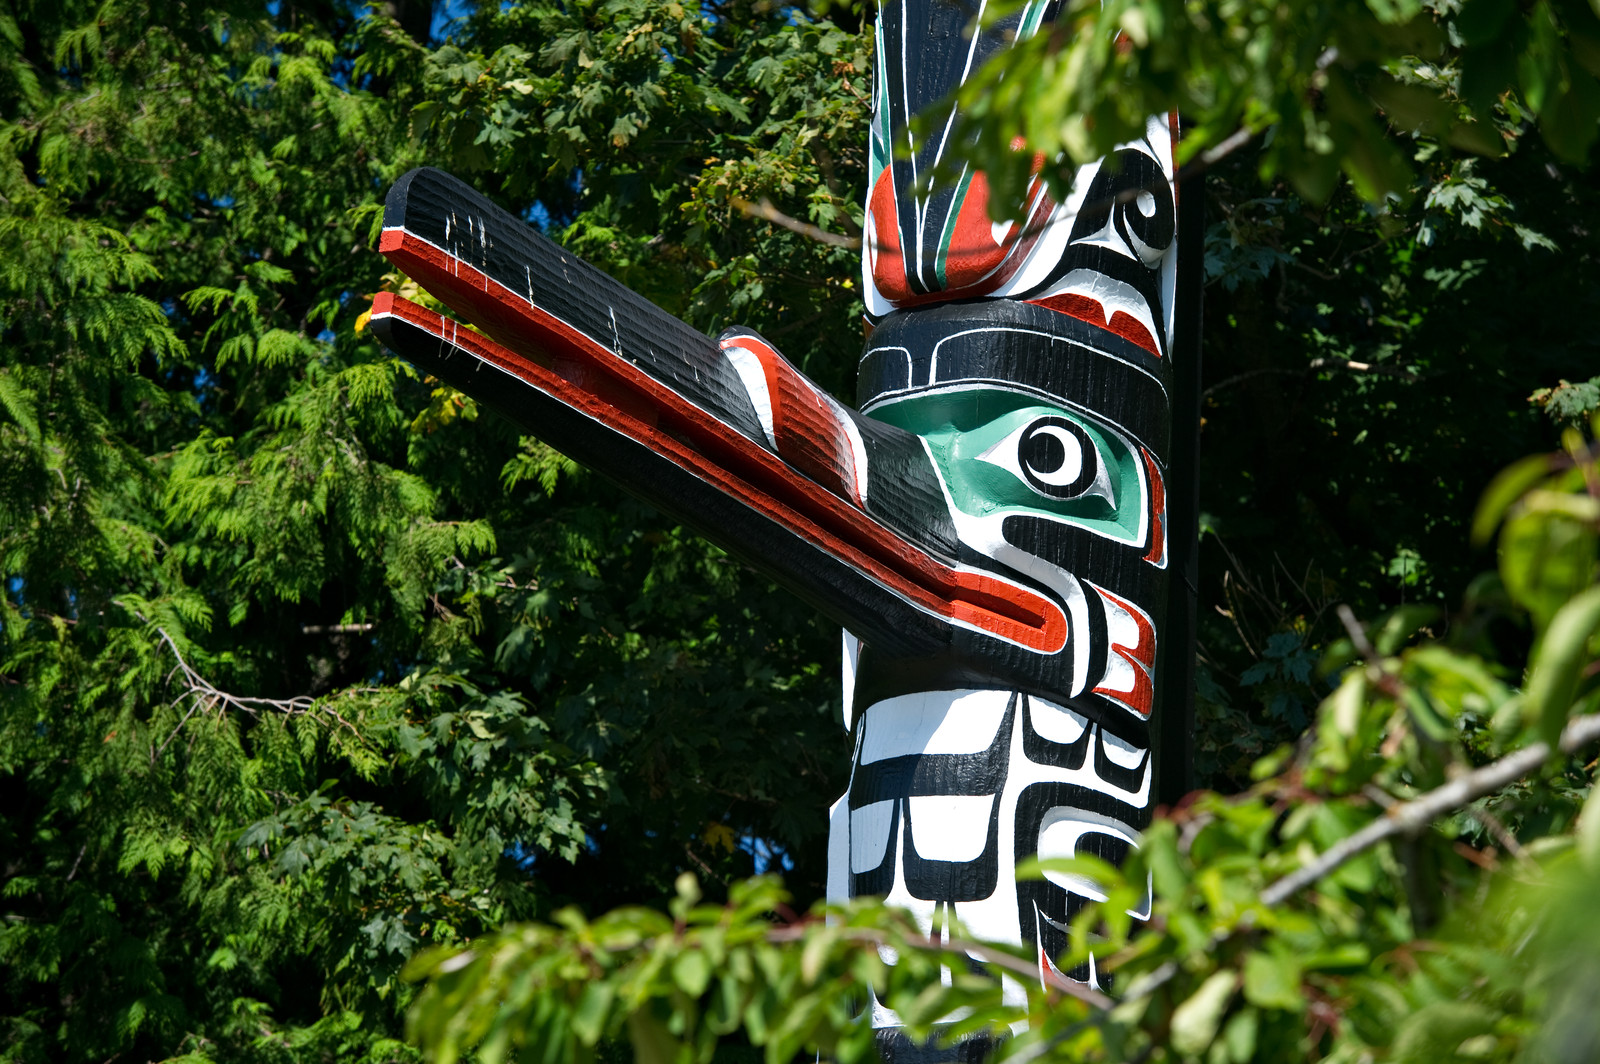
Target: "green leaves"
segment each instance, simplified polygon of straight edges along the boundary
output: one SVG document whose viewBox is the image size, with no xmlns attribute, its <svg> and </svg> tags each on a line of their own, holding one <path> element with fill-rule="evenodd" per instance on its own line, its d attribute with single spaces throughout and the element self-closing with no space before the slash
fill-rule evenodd
<svg viewBox="0 0 1600 1064">
<path fill-rule="evenodd" d="M 1253 1004 L 1264 1009 L 1301 1010 L 1305 1005 L 1301 990 L 1301 971 L 1299 962 L 1294 956 L 1281 953 L 1271 954 L 1256 952 L 1246 956 L 1243 968 L 1243 988 L 1246 998 Z"/>
<path fill-rule="evenodd" d="M 742 886 L 756 839 L 780 849 L 799 897 L 820 893 L 824 802 L 843 788 L 849 741 L 837 729 L 836 636 L 787 595 L 381 351 L 359 327 L 371 291 L 405 287 L 370 250 L 385 188 L 412 164 L 452 168 L 701 329 L 750 323 L 836 392 L 847 395 L 860 338 L 856 254 L 744 212 L 763 201 L 848 243 L 860 226 L 870 35 L 787 8 L 631 1 L 481 6 L 442 43 L 380 14 L 321 22 L 314 5 L 40 4 L 0 25 L 0 323 L 0 851 L 5 857 L 0 968 L 7 1060 L 415 1059 L 398 1037 L 413 995 L 429 1002 L 411 1021 L 437 1051 L 561 1060 L 631 1051 L 677 1064 L 743 1039 L 780 1064 L 806 1046 L 865 1061 L 872 1038 L 850 1007 L 866 987 L 923 1025 L 965 1007 L 962 1031 L 1019 1022 L 992 980 L 923 941 L 907 919 L 864 905 L 826 920 L 775 920 L 776 886 Z M 1258 789 L 1191 800 L 1153 828 L 1128 870 L 1075 864 L 1110 900 L 1079 915 L 1082 947 L 1128 1000 L 1110 1016 L 1039 991 L 1006 1049 L 1080 1060 L 1175 1059 L 1171 1034 L 1207 1062 L 1392 1055 L 1409 1018 L 1456 1000 L 1493 1012 L 1494 1026 L 1450 1047 L 1448 1023 L 1415 1044 L 1502 1056 L 1590 1008 L 1582 879 L 1558 896 L 1507 891 L 1475 910 L 1490 865 L 1530 878 L 1567 840 L 1590 783 L 1578 762 L 1509 785 L 1419 835 L 1366 850 L 1274 906 L 1261 893 L 1383 821 L 1384 810 L 1504 752 L 1594 706 L 1583 610 L 1566 610 L 1593 583 L 1592 506 L 1579 447 L 1534 462 L 1486 501 L 1484 539 L 1503 523 L 1502 569 L 1459 611 L 1450 597 L 1479 564 L 1452 541 L 1469 492 L 1541 430 L 1506 405 L 1566 373 L 1546 410 L 1575 425 L 1585 416 L 1593 203 L 1585 182 L 1556 165 L 1583 145 L 1600 32 L 1584 1 L 1439 14 L 1404 3 L 1257 8 L 1138 2 L 1070 8 L 1060 37 L 1032 42 L 977 107 L 997 181 L 1023 178 L 1010 133 L 1093 152 L 1177 100 L 1201 153 L 1248 126 L 1262 155 L 1211 162 L 1206 430 L 1208 537 L 1200 571 L 1207 708 L 1197 732 L 1205 778 Z M 1369 619 L 1370 656 L 1350 645 L 1326 677 L 1313 671 L 1344 600 Z M 1344 166 L 1368 196 L 1405 178 L 1396 160 L 1417 166 L 1428 195 L 1370 212 L 1339 187 Z M 1521 692 L 1520 609 L 1545 633 Z M 423 966 L 424 988 L 398 979 L 408 955 L 445 943 Z M 1262 760 L 1315 714 L 1316 739 Z M 1452 146 L 1491 154 L 1517 152 L 1473 167 L 1446 156 Z M 1135 931 L 1152 884 L 1153 932 Z M 1332 198 L 1309 211 L 1291 189 Z"/>
<path fill-rule="evenodd" d="M 999 982 L 970 975 L 968 956 L 931 943 L 906 916 L 868 900 L 825 912 L 820 905 L 802 922 L 775 925 L 770 914 L 788 899 L 774 880 L 757 878 L 732 885 L 726 905 L 699 905 L 699 886 L 688 876 L 679 880 L 672 918 L 642 909 L 619 909 L 591 922 L 570 908 L 556 914 L 556 926 L 532 924 L 507 928 L 466 951 L 437 951 L 417 957 L 407 975 L 427 981 L 411 1012 L 411 1032 L 435 1059 L 455 1060 L 473 1046 L 488 1061 L 516 1057 L 590 1061 L 603 1041 L 627 1036 L 637 1060 L 671 1062 L 709 1062 L 721 1039 L 740 1031 L 773 1064 L 791 1059 L 798 1051 L 823 1052 L 840 1061 L 871 1060 L 876 1052 L 869 1022 L 849 1001 L 869 989 L 925 1035 L 930 1024 L 964 1008 L 969 1012 L 957 1028 L 981 1031 L 998 1017 Z M 899 957 L 894 965 L 882 963 L 885 952 Z"/>
<path fill-rule="evenodd" d="M 1209 1048 L 1217 1033 L 1225 1010 L 1236 989 L 1236 978 L 1232 972 L 1217 972 L 1209 977 L 1195 992 L 1174 1010 L 1171 1020 L 1171 1042 L 1173 1050 L 1184 1057 L 1197 1057 Z"/>
<path fill-rule="evenodd" d="M 1342 170 L 1359 196 L 1376 205 L 1408 191 L 1414 180 L 1408 157 L 1389 137 L 1386 125 L 1479 153 L 1497 155 L 1518 137 L 1521 116 L 1538 117 L 1541 135 L 1559 158 L 1581 165 L 1600 130 L 1600 83 L 1593 68 L 1599 18 L 1582 0 L 1539 3 L 1523 11 L 1503 0 L 1472 0 L 1460 5 L 1352 0 L 1332 7 L 1306 4 L 1265 7 L 1224 3 L 1179 4 L 1168 0 L 1121 0 L 1112 4 L 1069 4 L 1057 19 L 1058 31 L 1035 36 L 994 59 L 957 94 L 963 109 L 952 143 L 965 145 L 958 157 L 988 169 L 1000 202 L 1010 202 L 1027 181 L 1033 152 L 1070 164 L 1046 171 L 1053 183 L 1065 185 L 1074 169 L 1141 135 L 1149 114 L 1183 113 L 1186 125 L 1182 160 L 1204 160 L 1223 145 L 1271 131 L 1259 156 L 1263 175 L 1281 176 L 1313 203 L 1327 201 Z M 1019 9 L 1013 4 L 984 10 L 989 22 Z M 1027 152 L 1011 152 L 1013 142 L 1026 143 Z"/>
<path fill-rule="evenodd" d="M 1546 629 L 1530 666 L 1524 706 L 1540 738 L 1546 742 L 1554 743 L 1572 710 L 1574 698 L 1590 664 L 1597 658 L 1595 638 L 1600 632 L 1600 586 L 1592 586 L 1561 606 Z"/>
<path fill-rule="evenodd" d="M 867 68 L 862 37 L 776 10 L 715 19 L 680 3 L 483 7 L 448 44 L 420 40 L 383 14 L 357 18 L 220 3 L 44 6 L 0 28 L 0 323 L 0 774 L 7 902 L 0 926 L 0 1026 L 20 1033 L 0 1053 L 8 1060 L 414 1058 L 397 1040 L 410 991 L 396 975 L 411 952 L 580 901 L 594 907 L 667 895 L 683 865 L 714 869 L 707 891 L 751 869 L 750 838 L 815 867 L 822 829 L 815 796 L 841 787 L 833 673 L 819 663 L 838 641 L 807 610 L 657 516 L 392 359 L 359 326 L 374 290 L 407 287 L 370 248 L 384 192 L 400 173 L 423 162 L 480 175 L 491 191 L 713 333 L 736 305 L 769 333 L 795 324 L 793 355 L 840 379 L 855 355 L 849 254 L 730 213 L 727 191 L 767 197 L 845 231 L 860 214 L 860 100 L 841 84 Z M 721 971 L 686 960 L 682 978 L 715 997 Z M 595 1045 L 602 1004 L 590 1003 L 572 1028 Z"/>
</svg>

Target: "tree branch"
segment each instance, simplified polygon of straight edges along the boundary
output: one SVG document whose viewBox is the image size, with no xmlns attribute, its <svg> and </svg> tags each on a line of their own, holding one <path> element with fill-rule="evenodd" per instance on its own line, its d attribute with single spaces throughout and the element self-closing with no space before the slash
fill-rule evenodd
<svg viewBox="0 0 1600 1064">
<path fill-rule="evenodd" d="M 1041 968 L 979 942 L 963 939 L 949 939 L 942 944 L 942 948 L 965 952 L 986 962 L 1030 978 L 1038 978 L 1041 973 Z M 1043 968 L 1045 984 L 1104 1011 L 1114 1006 L 1115 1002 L 1106 995 L 1085 985 L 1063 978 L 1048 968 Z"/>
<path fill-rule="evenodd" d="M 862 246 L 862 238 L 845 236 L 829 232 L 813 224 L 799 220 L 781 212 L 765 197 L 758 204 L 734 196 L 729 202 L 747 216 L 763 219 L 822 243 L 834 246 L 854 249 Z"/>
<path fill-rule="evenodd" d="M 1409 802 L 1395 804 L 1379 819 L 1320 854 L 1316 860 L 1270 885 L 1260 896 L 1264 905 L 1276 905 L 1382 841 L 1404 834 L 1415 834 L 1439 818 L 1539 768 L 1552 755 L 1551 745 L 1540 741 L 1465 774 Z M 1600 713 L 1572 719 L 1563 731 L 1558 745 L 1561 752 L 1570 753 L 1600 738 Z"/>
<path fill-rule="evenodd" d="M 155 626 L 155 631 L 171 652 L 177 663 L 174 672 L 181 675 L 185 689 L 177 700 L 192 699 L 190 708 L 160 747 L 152 751 L 152 762 L 158 759 L 192 716 L 202 709 L 208 713 L 214 708 L 235 709 L 257 717 L 263 710 L 291 715 L 303 715 L 319 709 L 338 725 L 359 736 L 358 730 L 331 707 L 307 696 L 278 699 L 237 695 L 218 689 L 187 663 L 175 641 L 163 627 Z"/>
<path fill-rule="evenodd" d="M 1213 165 L 1248 144 L 1257 134 L 1247 127 L 1241 127 L 1218 143 L 1203 151 L 1199 155 L 1179 169 L 1175 177 L 1175 183 L 1180 184 L 1190 179 L 1201 175 Z"/>
<path fill-rule="evenodd" d="M 1260 896 L 1264 906 L 1276 906 L 1373 846 L 1397 835 L 1417 833 L 1439 818 L 1539 768 L 1552 753 L 1549 744 L 1540 741 L 1472 771 L 1409 802 L 1389 804 L 1384 816 L 1329 849 L 1308 865 L 1272 883 Z M 1600 738 L 1600 713 L 1573 718 L 1564 729 L 1558 745 L 1561 752 L 1570 753 Z M 1170 960 L 1129 986 L 1128 991 L 1120 1000 L 1123 1004 L 1148 997 L 1179 975 L 1180 967 Z M 1242 923 L 1237 928 L 1212 935 L 1211 943 L 1213 950 L 1249 925 Z"/>
<path fill-rule="evenodd" d="M 1420 379 L 1417 374 L 1395 367 L 1333 357 L 1320 357 L 1310 361 L 1303 368 L 1269 367 L 1247 371 L 1225 379 L 1203 391 L 1202 398 L 1208 398 L 1216 392 L 1254 377 L 1265 375 L 1287 375 L 1296 376 L 1324 370 L 1345 370 L 1353 372 L 1392 376 L 1413 383 Z"/>
</svg>

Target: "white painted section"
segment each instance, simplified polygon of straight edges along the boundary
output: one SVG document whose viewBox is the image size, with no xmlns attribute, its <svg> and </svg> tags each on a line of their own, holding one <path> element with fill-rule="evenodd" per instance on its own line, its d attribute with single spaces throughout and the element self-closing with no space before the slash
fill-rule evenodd
<svg viewBox="0 0 1600 1064">
<path fill-rule="evenodd" d="M 1036 941 L 1035 920 L 1051 920 L 1051 914 L 1019 914 L 1029 925 L 1023 933 L 1013 887 L 1017 797 L 1032 784 L 1053 781 L 1074 783 L 1138 807 L 1148 806 L 1152 774 L 1147 760 L 1136 789 L 1126 791 L 1095 775 L 1092 756 L 1078 770 L 1052 767 L 1029 760 L 1024 749 L 1021 706 L 1005 739 L 1008 761 L 1007 779 L 1000 794 L 991 799 L 912 798 L 912 830 L 917 854 L 934 859 L 971 859 L 980 853 L 987 836 L 988 816 L 997 802 L 998 887 L 993 896 L 979 901 L 954 903 L 954 929 L 973 938 L 1004 942 Z M 947 691 L 887 700 L 865 708 L 858 736 L 860 761 L 924 752 L 975 752 L 997 739 L 998 722 L 1013 694 L 1008 691 Z M 1077 713 L 1038 699 L 1029 699 L 1034 728 L 1044 738 L 1058 743 L 1081 739 L 1086 729 L 1096 729 L 1089 741 L 1103 743 L 1113 762 L 1135 768 L 1144 753 L 1106 734 Z M 1138 836 L 1130 826 L 1087 810 L 1062 807 L 1046 818 L 1035 844 L 1047 856 L 1069 856 L 1086 830 L 1104 831 L 1134 842 Z M 905 888 L 902 849 L 888 835 L 887 819 L 879 819 L 870 846 L 863 841 L 859 865 L 852 845 L 852 864 L 859 869 L 876 867 L 889 846 L 895 846 L 896 877 L 887 902 L 909 909 L 924 933 L 943 926 L 942 906 L 911 897 Z M 872 1023 L 877 1027 L 898 1026 L 898 1016 L 875 1000 L 871 1002 Z M 1005 1000 L 1014 1004 L 1026 1000 L 1023 985 L 1008 980 L 1004 985 Z M 1061 884 L 1092 898 L 1100 893 L 1092 883 Z M 926 834 L 930 820 L 938 824 L 945 838 Z M 954 733 L 964 723 L 972 733 L 962 740 Z M 866 756 L 868 742 L 873 743 L 874 758 Z M 869 827 L 856 820 L 850 830 Z M 1148 916 L 1148 896 L 1140 912 Z"/>
<path fill-rule="evenodd" d="M 1037 853 L 1042 858 L 1069 858 L 1077 855 L 1078 842 L 1084 834 L 1092 832 L 1114 835 L 1134 846 L 1137 837 L 1127 826 L 1113 819 L 1085 810 L 1068 807 L 1059 807 L 1047 813 L 1041 825 Z M 1068 891 L 1098 901 L 1104 901 L 1106 896 L 1101 885 L 1084 876 L 1061 872 L 1047 871 L 1044 878 Z"/>
<path fill-rule="evenodd" d="M 865 213 L 863 222 L 864 252 L 862 260 L 863 292 L 866 312 L 876 318 L 892 312 L 896 308 L 879 291 L 876 285 L 874 274 L 880 251 L 877 235 L 877 218 L 869 205 Z M 868 201 L 870 205 L 871 192 L 869 188 Z"/>
<path fill-rule="evenodd" d="M 849 878 L 850 844 L 848 792 L 836 801 L 829 809 L 829 824 L 827 870 L 825 894 L 828 903 L 843 904 L 849 900 Z"/>
<path fill-rule="evenodd" d="M 1162 282 L 1162 299 L 1165 310 L 1165 320 L 1162 324 L 1166 334 L 1169 351 L 1176 352 L 1176 255 L 1176 237 L 1173 246 L 1161 268 Z M 1161 165 L 1165 174 L 1170 178 L 1176 178 L 1175 148 L 1168 116 L 1151 116 L 1147 124 L 1147 139 Z M 1182 192 L 1174 180 L 1175 205 Z M 1200 194 L 1197 190 L 1190 194 Z"/>
<path fill-rule="evenodd" d="M 958 754 L 975 753 L 988 749 L 995 737 L 1011 695 L 1009 691 L 947 691 L 925 692 L 896 697 L 874 704 L 865 717 L 860 759 L 863 764 L 906 754 Z"/>
<path fill-rule="evenodd" d="M 1064 253 L 1074 221 L 1084 201 L 1087 189 L 1099 167 L 1097 162 L 1078 168 L 1072 190 L 1064 203 L 1058 205 L 1042 224 L 1043 230 L 1026 260 L 1009 281 L 994 292 L 993 297 L 1015 297 L 1043 284 Z"/>
<path fill-rule="evenodd" d="M 911 829 L 910 838 L 918 855 L 927 860 L 970 862 L 982 855 L 987 840 L 989 821 L 996 800 L 995 796 L 972 796 L 931 795 L 910 797 Z"/>
<path fill-rule="evenodd" d="M 1020 481 L 1028 483 L 1030 478 L 1023 470 L 1020 456 L 1021 438 L 1033 428 L 1033 421 L 1021 425 L 974 458 L 1005 470 Z M 1059 426 L 1046 426 L 1034 431 L 1052 436 L 1060 442 L 1066 456 L 1062 468 L 1049 475 L 1032 474 L 1048 485 L 1061 486 L 1073 483 L 1081 473 L 1085 456 L 1083 446 L 1075 436 Z M 1076 499 L 1100 496 L 1115 510 L 1118 503 L 1108 467 L 1097 451 L 1088 458 L 1097 465 L 1094 480 Z"/>
<path fill-rule="evenodd" d="M 1031 721 L 1036 732 L 1049 741 L 1065 745 L 1069 745 L 1078 741 L 1089 726 L 1087 718 L 1077 713 L 1041 699 L 1030 697 Z"/>
<path fill-rule="evenodd" d="M 867 872 L 881 865 L 888 846 L 891 841 L 889 837 L 893 821 L 894 801 L 885 801 L 868 805 L 849 813 L 849 834 L 850 868 L 853 873 Z"/>
<path fill-rule="evenodd" d="M 1111 733 L 1102 732 L 1100 738 L 1103 744 L 1107 758 L 1114 764 L 1126 769 L 1136 769 L 1144 762 L 1148 755 L 1148 751 L 1138 747 Z"/>
<path fill-rule="evenodd" d="M 990 225 L 992 238 L 997 246 L 1003 246 L 1014 223 L 1011 219 L 1001 221 L 991 221 Z"/>
<path fill-rule="evenodd" d="M 764 368 L 756 355 L 748 349 L 735 345 L 724 348 L 724 352 L 737 372 L 755 409 L 759 421 L 772 450 L 777 451 L 772 400 Z"/>
<path fill-rule="evenodd" d="M 1104 321 L 1108 326 L 1114 314 L 1120 312 L 1126 313 L 1144 326 L 1153 339 L 1159 340 L 1166 333 L 1163 325 L 1156 322 L 1144 297 L 1133 287 L 1094 270 L 1081 268 L 1070 271 L 1060 282 L 1049 289 L 1047 295 L 1073 294 L 1094 300 L 1103 308 Z M 1108 247 L 1126 253 L 1120 237 L 1116 237 L 1114 243 L 1107 242 Z"/>
<path fill-rule="evenodd" d="M 1140 642 L 1140 631 L 1137 621 L 1130 612 L 1107 596 L 1102 596 L 1105 607 L 1109 643 L 1131 649 L 1138 649 Z"/>
<path fill-rule="evenodd" d="M 1133 666 L 1123 657 L 1115 653 L 1109 653 L 1107 659 L 1107 664 L 1104 676 L 1096 685 L 1096 689 L 1126 693 L 1130 693 L 1135 689 L 1136 679 Z"/>
<path fill-rule="evenodd" d="M 854 717 L 854 698 L 857 670 L 861 644 L 859 639 L 846 629 L 842 631 L 842 654 L 841 659 L 842 681 L 843 725 L 847 732 L 852 728 Z"/>
</svg>

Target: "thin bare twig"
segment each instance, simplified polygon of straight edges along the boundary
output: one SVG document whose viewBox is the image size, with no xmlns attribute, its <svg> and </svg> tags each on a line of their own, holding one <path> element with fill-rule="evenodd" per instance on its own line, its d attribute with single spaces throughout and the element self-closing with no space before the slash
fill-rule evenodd
<svg viewBox="0 0 1600 1064">
<path fill-rule="evenodd" d="M 315 706 L 315 700 L 306 696 L 297 696 L 287 699 L 275 699 L 253 696 L 239 696 L 221 690 L 215 687 L 187 663 L 174 640 L 164 628 L 157 627 L 156 631 L 172 652 L 189 691 L 213 700 L 213 704 L 239 709 L 252 715 L 258 715 L 263 709 L 295 715 L 310 712 Z"/>
<path fill-rule="evenodd" d="M 1256 136 L 1255 132 L 1247 127 L 1241 127 L 1218 143 L 1203 151 L 1193 160 L 1180 168 L 1176 176 L 1176 182 L 1180 183 L 1204 173 L 1210 167 L 1248 144 Z"/>
<path fill-rule="evenodd" d="M 684 850 L 687 856 L 706 874 L 708 878 L 715 878 L 715 874 L 711 868 L 692 848 L 687 841 L 684 845 Z"/>
<path fill-rule="evenodd" d="M 734 196 L 730 202 L 737 209 L 747 216 L 766 220 L 814 240 L 833 246 L 856 249 L 862 246 L 861 238 L 832 233 L 813 224 L 799 220 L 780 211 L 766 198 L 756 203 Z"/>
<path fill-rule="evenodd" d="M 1336 609 L 1337 616 L 1351 639 L 1353 647 L 1370 663 L 1376 660 L 1376 653 L 1363 627 L 1356 618 L 1352 609 L 1346 604 L 1341 603 Z"/>
<path fill-rule="evenodd" d="M 1493 835 L 1503 848 L 1520 863 L 1528 866 L 1533 860 L 1520 842 L 1504 823 L 1487 809 L 1474 807 L 1466 810 L 1466 814 L 1476 820 Z"/>
<path fill-rule="evenodd" d="M 156 761 L 196 712 L 203 711 L 209 714 L 214 709 L 234 709 L 257 717 L 263 711 L 294 715 L 303 715 L 318 711 L 355 736 L 360 734 L 353 724 L 324 702 L 308 696 L 299 696 L 283 699 L 236 695 L 217 688 L 187 662 L 175 641 L 164 628 L 155 625 L 155 631 L 171 652 L 176 662 L 176 667 L 168 676 L 169 682 L 179 674 L 185 689 L 176 701 L 180 702 L 187 697 L 191 702 L 189 709 L 165 741 L 151 753 L 152 762 Z M 337 626 L 354 628 L 360 626 Z"/>
<path fill-rule="evenodd" d="M 191 706 L 159 748 L 152 751 L 151 756 L 152 765 L 158 761 L 164 751 L 182 730 L 192 716 L 199 710 L 202 705 L 207 705 L 208 711 L 211 706 L 193 692 L 188 692 L 179 698 L 191 697 Z"/>
<path fill-rule="evenodd" d="M 1549 745 L 1541 741 L 1463 775 L 1411 801 L 1402 803 L 1390 801 L 1384 816 L 1329 849 L 1311 863 L 1271 884 L 1260 896 L 1262 904 L 1273 908 L 1379 843 L 1397 835 L 1416 834 L 1437 819 L 1537 769 L 1553 753 Z M 1600 738 L 1600 713 L 1575 718 L 1566 725 L 1558 745 L 1561 752 L 1570 753 Z M 1123 1004 L 1147 998 L 1178 976 L 1180 967 L 1170 960 L 1134 983 L 1120 1000 Z M 1254 922 L 1247 913 L 1237 928 L 1212 934 L 1212 948 L 1218 947 L 1235 934 L 1250 929 Z"/>
<path fill-rule="evenodd" d="M 1317 859 L 1270 885 L 1260 896 L 1264 905 L 1275 906 L 1372 847 L 1395 836 L 1420 832 L 1435 820 L 1539 768 L 1553 753 L 1549 744 L 1540 741 L 1463 775 L 1413 800 L 1392 806 L 1384 815 L 1322 853 Z M 1563 731 L 1557 749 L 1568 754 L 1600 738 L 1600 713 L 1574 718 Z"/>
<path fill-rule="evenodd" d="M 948 939 L 943 942 L 943 948 L 967 953 L 984 961 L 1031 978 L 1038 978 L 1042 972 L 1040 968 L 979 942 L 963 939 Z M 1109 1009 L 1116 1003 L 1105 994 L 1084 985 L 1063 978 L 1046 967 L 1043 971 L 1046 985 L 1063 992 L 1097 1008 Z"/>
<path fill-rule="evenodd" d="M 1219 391 L 1255 377 L 1270 375 L 1299 376 L 1325 370 L 1343 370 L 1356 373 L 1389 376 L 1413 383 L 1421 379 L 1417 374 L 1395 367 L 1333 357 L 1319 357 L 1298 368 L 1284 367 L 1268 367 L 1249 370 L 1225 379 L 1203 391 L 1202 398 L 1207 398 Z"/>
</svg>

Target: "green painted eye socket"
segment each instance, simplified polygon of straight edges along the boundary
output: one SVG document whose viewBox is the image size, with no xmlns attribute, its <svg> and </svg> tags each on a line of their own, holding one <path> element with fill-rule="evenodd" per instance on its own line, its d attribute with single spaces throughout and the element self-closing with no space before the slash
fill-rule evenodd
<svg viewBox="0 0 1600 1064">
<path fill-rule="evenodd" d="M 957 509 L 975 517 L 1028 513 L 1079 527 L 1131 544 L 1141 541 L 1146 508 L 1146 488 L 1141 459 L 1135 446 L 1116 430 L 1084 414 L 1041 403 L 1037 397 L 995 388 L 976 387 L 913 396 L 873 409 L 873 416 L 920 434 L 926 441 Z"/>
<path fill-rule="evenodd" d="M 1065 502 L 1091 496 L 1099 496 L 1114 509 L 1116 501 L 1109 470 L 1096 442 L 1082 425 L 1064 415 L 1046 415 L 1035 419 L 1012 432 L 976 458 L 1007 471 L 1044 498 Z"/>
</svg>

